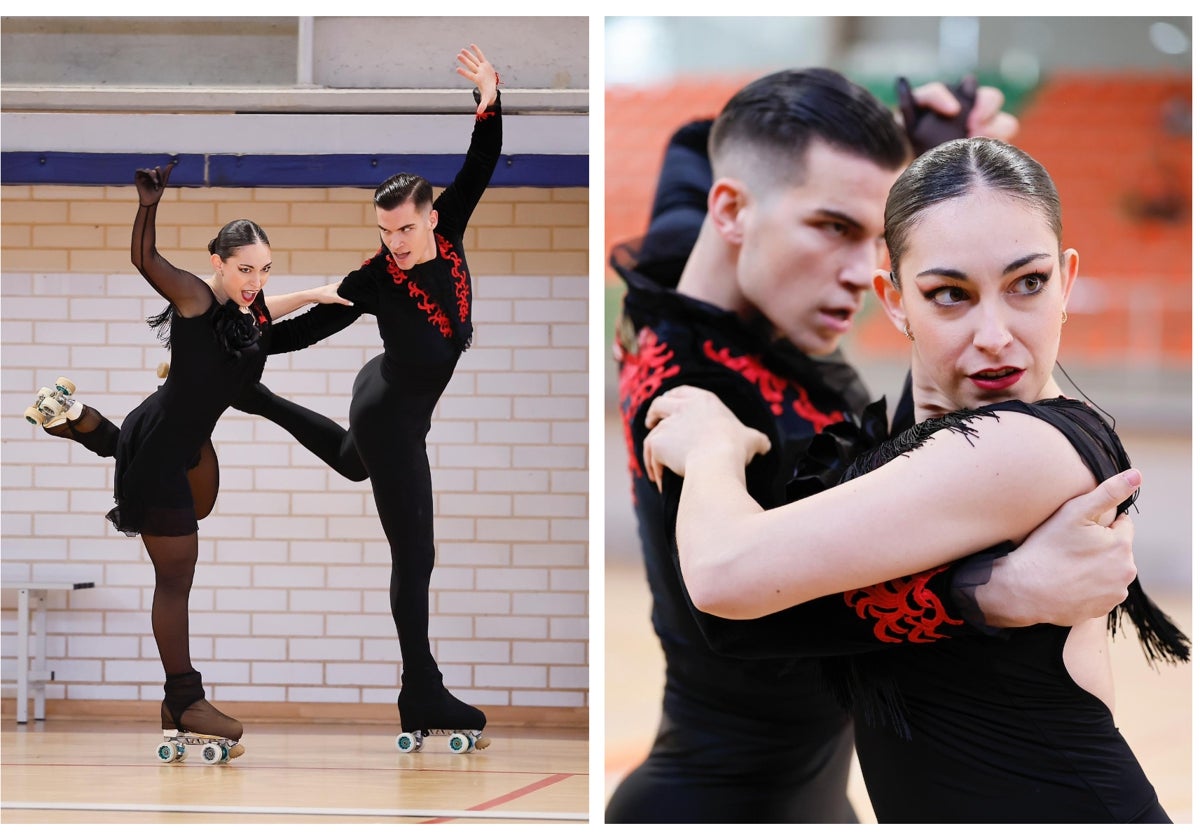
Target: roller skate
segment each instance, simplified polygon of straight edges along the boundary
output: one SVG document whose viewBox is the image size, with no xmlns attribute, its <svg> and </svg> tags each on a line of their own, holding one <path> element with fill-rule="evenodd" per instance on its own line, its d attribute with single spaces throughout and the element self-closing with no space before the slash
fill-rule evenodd
<svg viewBox="0 0 1200 840">
<path fill-rule="evenodd" d="M 112 457 L 115 453 L 119 431 L 118 427 L 97 411 L 74 398 L 76 387 L 72 380 L 59 376 L 54 387 L 44 387 L 39 390 L 34 404 L 25 411 L 25 419 L 31 424 L 41 426 L 49 435 L 75 440 L 100 457 Z"/>
<path fill-rule="evenodd" d="M 419 689 L 402 687 L 397 702 L 403 731 L 396 737 L 396 745 L 400 752 L 407 753 L 421 750 L 425 738 L 430 735 L 445 736 L 451 752 L 459 754 L 485 749 L 491 742 L 482 732 L 487 718 L 482 711 L 454 697 L 439 681 L 434 687 Z"/>
<path fill-rule="evenodd" d="M 199 746 L 203 762 L 210 765 L 227 763 L 243 754 L 246 749 L 239 742 L 244 729 L 240 722 L 222 713 L 205 700 L 200 687 L 201 696 L 187 705 L 177 715 L 173 710 L 172 687 L 178 695 L 180 688 L 198 687 L 200 674 L 193 672 L 195 676 L 183 685 L 172 686 L 172 681 L 181 679 L 168 677 L 168 696 L 161 705 L 161 719 L 164 741 L 156 747 L 155 755 L 164 763 L 172 763 L 185 759 L 187 746 Z M 193 675 L 183 675 L 189 679 Z"/>
<path fill-rule="evenodd" d="M 64 377 L 59 377 L 53 387 L 42 387 L 35 398 L 34 404 L 27 408 L 24 414 L 25 419 L 31 424 L 45 427 L 49 424 L 57 425 L 66 422 L 69 412 L 75 405 L 75 400 L 71 398 L 76 389 L 75 383 Z M 73 419 L 78 419 L 78 410 Z"/>
</svg>

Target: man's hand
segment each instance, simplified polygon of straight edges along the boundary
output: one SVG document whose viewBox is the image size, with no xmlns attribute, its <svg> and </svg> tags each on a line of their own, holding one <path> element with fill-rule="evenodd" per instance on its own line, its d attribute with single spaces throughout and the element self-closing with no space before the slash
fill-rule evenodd
<svg viewBox="0 0 1200 840">
<path fill-rule="evenodd" d="M 967 76 L 952 90 L 942 82 L 932 82 L 912 90 L 903 76 L 896 81 L 901 115 L 915 155 L 919 155 L 931 148 L 944 142 L 965 137 L 984 136 L 1010 142 L 1017 133 L 1019 124 L 1015 116 L 1003 111 L 1004 93 L 997 88 L 988 86 L 978 87 L 974 76 Z"/>
<path fill-rule="evenodd" d="M 1069 501 L 1027 538 L 1020 548 L 994 563 L 990 580 L 974 590 L 975 601 L 991 627 L 1017 627 L 1040 623 L 1070 626 L 1087 619 L 1103 616 L 1123 601 L 1136 574 L 1132 548 L 1133 525 L 1127 514 L 1112 520 L 1116 507 L 1141 485 L 1141 475 L 1135 470 L 1128 470 L 1104 481 L 1093 491 Z"/>
<path fill-rule="evenodd" d="M 476 86 L 479 92 L 479 101 L 476 114 L 481 115 L 494 103 L 499 82 L 499 76 L 492 64 L 488 61 L 478 46 L 471 44 L 468 48 L 462 49 L 458 55 L 458 60 L 461 66 L 455 69 L 458 74 L 472 81 Z"/>
</svg>

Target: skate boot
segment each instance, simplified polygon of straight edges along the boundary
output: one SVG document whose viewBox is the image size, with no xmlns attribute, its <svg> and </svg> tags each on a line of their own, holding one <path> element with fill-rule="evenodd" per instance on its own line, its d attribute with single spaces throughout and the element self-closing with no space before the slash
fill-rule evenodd
<svg viewBox="0 0 1200 840">
<path fill-rule="evenodd" d="M 420 750 L 427 735 L 447 736 L 447 743 L 452 753 L 464 753 L 486 748 L 491 740 L 482 734 L 487 719 L 482 711 L 454 697 L 439 680 L 435 684 L 421 686 L 405 682 L 399 694 L 397 702 L 403 731 L 396 739 L 397 749 L 406 753 Z"/>
<path fill-rule="evenodd" d="M 73 398 L 76 389 L 74 383 L 64 377 L 59 377 L 54 388 L 44 387 L 40 389 L 34 404 L 26 410 L 25 417 L 30 424 L 39 425 L 49 434 L 75 440 L 102 457 L 110 457 L 115 454 L 119 428 L 94 409 Z"/>
<path fill-rule="evenodd" d="M 205 699 L 199 673 L 194 671 L 187 674 L 168 677 L 165 686 L 167 695 L 162 704 L 160 713 L 164 740 L 156 749 L 157 756 L 164 764 L 182 760 L 186 754 L 186 746 L 200 746 L 202 759 L 208 764 L 225 763 L 243 754 L 245 749 L 239 742 L 244 729 L 240 722 L 220 712 Z"/>
</svg>

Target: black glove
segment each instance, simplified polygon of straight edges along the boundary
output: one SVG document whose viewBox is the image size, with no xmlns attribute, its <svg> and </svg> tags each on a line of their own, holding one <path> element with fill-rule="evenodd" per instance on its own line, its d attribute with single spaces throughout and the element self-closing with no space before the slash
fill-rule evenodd
<svg viewBox="0 0 1200 840">
<path fill-rule="evenodd" d="M 914 156 L 918 156 L 942 143 L 967 136 L 967 118 L 975 103 L 978 84 L 974 75 L 967 75 L 951 91 L 962 106 L 958 114 L 952 117 L 945 116 L 929 108 L 919 105 L 913 100 L 911 88 L 906 78 L 897 77 L 896 87 L 899 104 L 906 132 L 913 149 Z"/>
</svg>

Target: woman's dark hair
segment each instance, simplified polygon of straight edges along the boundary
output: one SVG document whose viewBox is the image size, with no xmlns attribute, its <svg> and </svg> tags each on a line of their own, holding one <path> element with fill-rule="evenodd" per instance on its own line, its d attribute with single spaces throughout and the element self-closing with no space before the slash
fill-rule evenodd
<svg viewBox="0 0 1200 840">
<path fill-rule="evenodd" d="M 210 254 L 218 255 L 222 260 L 226 260 L 240 247 L 260 242 L 270 247 L 270 243 L 263 229 L 256 223 L 247 219 L 239 219 L 227 223 L 210 242 L 208 248 Z"/>
<path fill-rule="evenodd" d="M 405 203 L 411 199 L 418 208 L 433 204 L 433 193 L 431 184 L 422 176 L 410 173 L 399 173 L 390 177 L 378 186 L 374 195 L 374 204 L 382 210 L 389 211 Z"/>
<path fill-rule="evenodd" d="M 748 84 L 731 97 L 714 122 L 709 141 L 709 158 L 717 162 L 725 148 L 745 146 L 775 161 L 785 160 L 790 164 L 804 154 L 813 139 L 818 139 L 841 151 L 860 156 L 887 170 L 899 169 L 910 157 L 910 146 L 892 112 L 870 92 L 830 69 L 814 68 L 785 70 L 765 76 Z M 795 165 L 781 166 L 775 163 L 773 178 L 794 184 L 803 174 Z"/>
<path fill-rule="evenodd" d="M 988 189 L 1003 193 L 1023 202 L 1041 213 L 1055 234 L 1061 252 L 1062 232 L 1061 206 L 1057 189 L 1044 167 L 1025 152 L 1000 140 L 980 137 L 950 141 L 928 151 L 915 160 L 901 175 L 890 190 L 885 210 L 885 238 L 894 277 L 898 277 L 900 263 L 907 247 L 909 233 L 921 214 L 938 203 L 965 195 L 979 189 Z"/>
</svg>

